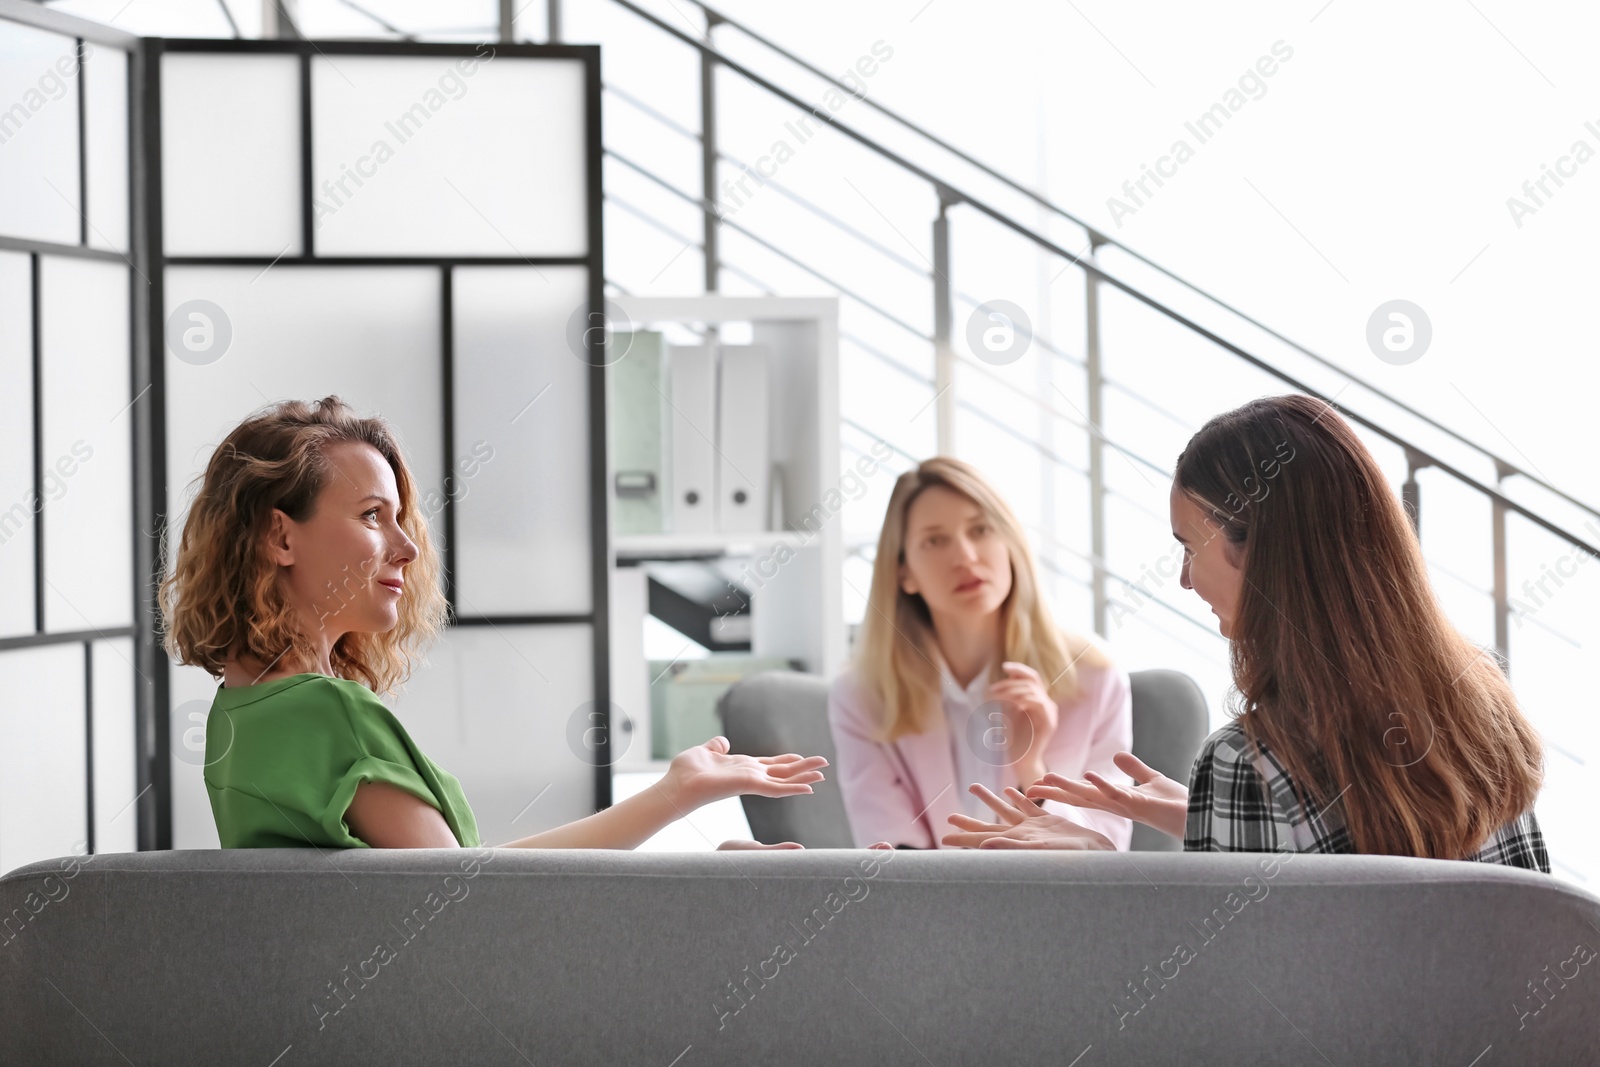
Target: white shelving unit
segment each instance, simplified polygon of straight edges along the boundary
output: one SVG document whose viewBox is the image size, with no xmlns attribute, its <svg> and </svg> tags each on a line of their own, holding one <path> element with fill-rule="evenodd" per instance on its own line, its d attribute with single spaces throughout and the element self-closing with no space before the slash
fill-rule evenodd
<svg viewBox="0 0 1600 1067">
<path fill-rule="evenodd" d="M 615 557 L 633 559 L 697 558 L 713 554 L 738 556 L 756 553 L 782 544 L 797 549 L 805 546 L 805 534 L 788 531 L 768 531 L 757 533 L 715 534 L 638 534 L 613 536 Z"/>
<path fill-rule="evenodd" d="M 652 534 L 610 536 L 612 701 L 633 719 L 636 729 L 614 771 L 664 771 L 664 763 L 649 760 L 649 685 L 644 658 L 642 633 L 648 587 L 641 567 L 617 565 L 659 560 L 716 558 L 739 564 L 742 584 L 751 592 L 752 653 L 796 660 L 816 674 L 831 678 L 843 668 L 847 650 L 842 598 L 842 549 L 839 484 L 838 318 L 837 299 L 709 296 L 675 298 L 614 297 L 606 303 L 613 330 L 722 330 L 747 323 L 751 343 L 766 348 L 770 358 L 769 450 L 773 463 L 782 469 L 782 529 L 750 533 Z M 615 473 L 608 455 L 608 486 Z"/>
</svg>

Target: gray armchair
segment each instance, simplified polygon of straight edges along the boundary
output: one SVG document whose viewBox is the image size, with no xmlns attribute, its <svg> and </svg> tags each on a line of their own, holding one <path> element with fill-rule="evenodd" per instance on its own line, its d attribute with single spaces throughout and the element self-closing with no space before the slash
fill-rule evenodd
<svg viewBox="0 0 1600 1067">
<path fill-rule="evenodd" d="M 828 683 L 816 675 L 774 670 L 746 678 L 730 688 L 717 703 L 718 713 L 733 753 L 764 755 L 792 752 L 836 758 L 827 718 Z M 1132 672 L 1133 751 L 1143 762 L 1186 785 L 1191 763 L 1209 730 L 1206 703 L 1197 683 L 1183 673 L 1168 669 Z M 811 848 L 846 848 L 854 846 L 837 781 L 830 777 L 803 804 L 747 795 L 741 800 L 755 840 L 769 843 L 792 840 Z M 1182 843 L 1150 828 L 1135 824 L 1131 848 L 1140 851 L 1179 851 Z"/>
<path fill-rule="evenodd" d="M 1133 745 L 1132 752 L 1146 765 L 1187 786 L 1193 761 L 1209 731 L 1209 716 L 1204 696 L 1196 682 L 1180 671 L 1157 669 L 1131 672 Z M 1136 851 L 1182 851 L 1182 842 L 1152 828 L 1136 823 L 1133 827 L 1130 849 Z"/>
<path fill-rule="evenodd" d="M 827 718 L 828 684 L 820 676 L 790 671 L 768 671 L 745 678 L 731 686 L 718 701 L 717 710 L 734 754 L 773 755 L 790 752 L 827 757 L 831 765 L 837 758 Z M 813 795 L 796 800 L 745 795 L 741 801 L 754 838 L 765 843 L 796 841 L 810 848 L 854 848 L 854 844 L 837 780 L 832 774 L 815 786 Z"/>
</svg>

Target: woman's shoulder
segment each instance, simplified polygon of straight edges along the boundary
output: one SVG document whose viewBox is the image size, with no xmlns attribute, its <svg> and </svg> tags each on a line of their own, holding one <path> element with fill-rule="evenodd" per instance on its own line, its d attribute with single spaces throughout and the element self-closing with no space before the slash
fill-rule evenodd
<svg viewBox="0 0 1600 1067">
<path fill-rule="evenodd" d="M 1103 688 L 1128 685 L 1129 676 L 1127 671 L 1106 656 L 1093 662 L 1079 662 L 1074 666 L 1081 685 L 1086 688 Z"/>
<path fill-rule="evenodd" d="M 831 723 L 847 723 L 862 727 L 875 727 L 880 706 L 880 700 L 873 695 L 871 687 L 858 665 L 852 664 L 840 673 L 829 686 L 828 716 Z"/>
<path fill-rule="evenodd" d="M 853 663 L 839 673 L 829 685 L 829 704 L 831 712 L 836 706 L 856 707 L 860 705 L 866 689 L 859 667 Z"/>
<path fill-rule="evenodd" d="M 382 701 L 371 689 L 357 681 L 313 672 L 278 675 L 248 686 L 219 688 L 219 695 L 237 707 L 268 701 L 279 704 L 313 701 L 350 701 L 365 705 L 372 704 L 382 707 Z"/>
<path fill-rule="evenodd" d="M 1241 722 L 1237 719 L 1233 719 L 1209 735 L 1201 745 L 1200 755 L 1210 760 L 1236 763 L 1249 760 L 1252 754 L 1253 743 L 1249 738 Z"/>
<path fill-rule="evenodd" d="M 227 712 L 232 718 L 280 727 L 292 720 L 297 727 L 318 728 L 332 732 L 349 732 L 366 723 L 390 730 L 398 725 L 388 707 L 371 689 L 359 682 L 316 673 L 306 673 L 279 677 L 247 687 L 219 687 L 215 706 Z"/>
<path fill-rule="evenodd" d="M 1092 662 L 1080 662 L 1075 665 L 1077 695 L 1067 702 L 1100 706 L 1112 701 L 1122 702 L 1128 698 L 1131 692 L 1131 683 L 1128 673 L 1103 653 Z"/>
<path fill-rule="evenodd" d="M 319 684 L 341 708 L 350 731 L 368 748 L 375 738 L 388 742 L 392 740 L 409 741 L 409 736 L 403 725 L 384 701 L 366 685 L 358 681 L 324 676 Z"/>
</svg>

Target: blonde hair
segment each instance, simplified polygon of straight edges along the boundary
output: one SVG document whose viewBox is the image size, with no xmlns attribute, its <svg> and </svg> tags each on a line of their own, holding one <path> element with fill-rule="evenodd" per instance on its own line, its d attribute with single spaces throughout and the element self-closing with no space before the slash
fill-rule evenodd
<svg viewBox="0 0 1600 1067">
<path fill-rule="evenodd" d="M 336 395 L 314 402 L 286 401 L 252 415 L 233 430 L 212 454 L 190 507 L 173 561 L 166 569 L 158 591 L 164 647 L 171 656 L 221 678 L 226 661 L 246 655 L 267 664 L 289 655 L 293 660 L 315 662 L 314 645 L 279 579 L 279 567 L 265 555 L 264 544 L 275 507 L 299 522 L 310 516 L 332 471 L 327 448 L 345 441 L 374 447 L 392 467 L 399 495 L 398 524 L 416 546 L 416 558 L 408 565 L 396 626 L 382 633 L 348 632 L 336 641 L 329 656 L 336 676 L 363 682 L 377 693 L 392 693 L 406 680 L 424 648 L 445 624 L 448 608 L 440 583 L 442 567 L 418 504 L 418 491 L 394 432 L 382 418 L 361 418 Z"/>
<path fill-rule="evenodd" d="M 951 457 L 935 457 L 900 475 L 895 484 L 880 535 L 865 618 L 859 635 L 856 662 L 857 676 L 867 693 L 876 698 L 882 739 L 886 741 L 925 731 L 939 702 L 940 675 L 935 663 L 937 644 L 929 609 L 921 595 L 903 592 L 898 568 L 904 563 L 906 524 L 911 505 L 924 490 L 939 485 L 972 500 L 1007 543 L 1012 575 L 1011 590 L 1000 609 L 1003 619 L 1003 659 L 1026 663 L 1039 671 L 1057 702 L 1074 699 L 1079 693 L 1078 665 L 1109 667 L 1107 657 L 1088 639 L 1057 629 L 1039 591 L 1033 555 L 1019 522 L 1002 497 L 973 466 Z"/>
</svg>

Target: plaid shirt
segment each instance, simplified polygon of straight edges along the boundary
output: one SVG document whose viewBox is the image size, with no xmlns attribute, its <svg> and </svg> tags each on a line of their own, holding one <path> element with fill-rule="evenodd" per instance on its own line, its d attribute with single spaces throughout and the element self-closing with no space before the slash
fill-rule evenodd
<svg viewBox="0 0 1600 1067">
<path fill-rule="evenodd" d="M 1312 802 L 1301 804 L 1284 769 L 1270 751 L 1249 741 L 1237 719 L 1215 732 L 1205 742 L 1192 767 L 1184 847 L 1186 851 L 1292 851 L 1314 853 L 1353 853 L 1347 829 L 1335 811 L 1339 797 L 1324 809 Z M 1466 859 L 1550 872 L 1545 844 L 1534 813 L 1530 810 L 1497 830 L 1477 854 Z"/>
</svg>

